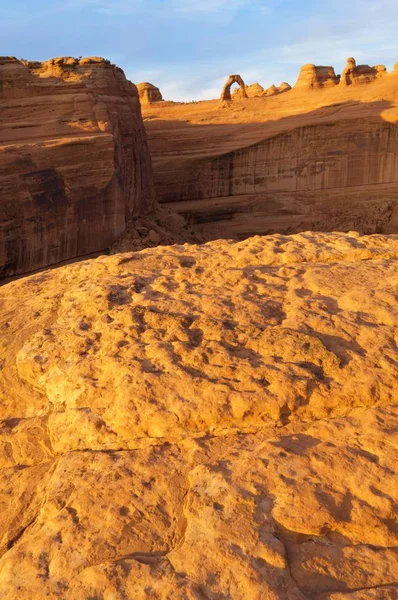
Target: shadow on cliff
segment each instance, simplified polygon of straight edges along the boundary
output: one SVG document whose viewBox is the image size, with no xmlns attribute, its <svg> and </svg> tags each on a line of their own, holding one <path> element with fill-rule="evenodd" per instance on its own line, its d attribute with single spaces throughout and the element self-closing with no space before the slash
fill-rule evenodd
<svg viewBox="0 0 398 600">
<path fill-rule="evenodd" d="M 368 233 L 383 232 L 383 226 L 376 217 L 377 206 L 370 216 L 364 213 L 368 209 L 359 197 L 370 193 L 371 186 L 378 186 L 379 195 L 372 191 L 373 201 L 390 202 L 390 212 L 383 220 L 387 223 L 396 204 L 398 173 L 394 165 L 398 163 L 398 129 L 390 115 L 384 114 L 395 105 L 387 99 L 365 102 L 355 100 L 330 104 L 310 111 L 264 121 L 243 122 L 198 124 L 180 120 L 153 120 L 145 122 L 153 163 L 157 199 L 186 217 L 195 225 L 233 221 L 239 214 L 242 230 L 238 234 L 239 239 L 257 234 L 290 233 L 312 229 L 327 231 L 329 224 L 322 224 L 322 210 L 321 201 L 324 193 L 334 212 L 330 226 L 342 231 L 354 229 Z M 238 120 L 245 102 L 231 103 L 230 114 Z M 227 236 L 222 233 L 208 233 L 210 239 Z M 392 186 L 396 189 L 384 192 L 380 186 Z M 298 224 L 293 223 L 298 214 L 303 217 Z M 257 221 L 250 230 L 249 218 Z M 267 221 L 268 225 L 260 222 L 256 214 Z M 276 218 L 284 219 L 280 228 Z M 309 197 L 315 193 L 319 194 L 317 198 Z M 229 230 L 227 237 L 234 237 Z"/>
<path fill-rule="evenodd" d="M 159 162 L 162 166 L 166 163 L 169 154 L 171 160 L 175 160 L 175 154 L 182 161 L 196 162 L 213 158 L 256 145 L 265 140 L 294 130 L 326 124 L 334 125 L 343 121 L 361 121 L 366 120 L 384 123 L 390 122 L 382 117 L 384 112 L 394 106 L 392 102 L 387 100 L 380 100 L 371 102 L 352 101 L 335 103 L 306 112 L 301 112 L 285 117 L 275 118 L 254 120 L 250 122 L 238 122 L 238 116 L 245 107 L 242 101 L 236 101 L 236 109 L 231 105 L 231 109 L 219 109 L 221 117 L 226 112 L 236 117 L 237 122 L 227 123 L 208 123 L 204 124 L 192 123 L 187 120 L 171 120 L 158 118 L 144 119 L 153 163 Z M 156 173 L 155 178 L 160 179 Z"/>
<path fill-rule="evenodd" d="M 383 118 L 383 113 L 395 105 L 386 99 L 363 103 L 356 99 L 348 102 L 338 102 L 309 111 L 272 119 L 265 121 L 264 107 L 257 120 L 254 114 L 252 122 L 239 122 L 239 115 L 245 113 L 245 103 L 241 101 L 232 102 L 230 109 L 219 109 L 221 119 L 227 110 L 237 122 L 196 124 L 183 120 L 152 119 L 145 122 L 154 169 L 155 186 L 158 200 L 189 219 L 193 229 L 209 223 L 244 223 L 236 234 L 229 228 L 203 232 L 203 241 L 226 237 L 241 239 L 257 234 L 262 235 L 276 232 L 291 233 L 310 229 L 319 230 L 331 230 L 319 225 L 319 220 L 308 221 L 308 216 L 297 225 L 284 226 L 294 222 L 295 212 L 302 198 L 295 199 L 295 207 L 278 204 L 281 196 L 287 197 L 289 201 L 299 191 L 302 196 L 309 191 L 303 188 L 293 189 L 267 189 L 269 174 L 265 171 L 259 178 L 255 172 L 254 165 L 246 164 L 244 189 L 238 193 L 232 185 L 234 181 L 232 167 L 234 157 L 251 149 L 255 152 L 264 143 L 271 144 L 278 139 L 285 143 L 291 133 L 296 130 L 299 137 L 305 133 L 318 133 L 305 149 L 312 145 L 313 152 L 312 163 L 320 160 L 320 146 L 328 143 L 328 132 L 341 123 L 348 123 L 348 132 L 352 134 L 350 143 L 362 152 L 363 140 L 359 137 L 374 124 L 398 130 L 397 126 Z M 350 229 L 362 230 L 361 218 L 350 219 L 349 224 L 342 218 L 330 224 L 335 230 L 346 231 Z M 216 163 L 220 184 L 226 186 L 226 190 L 212 189 L 211 171 Z M 393 136 L 388 133 L 390 147 L 389 152 L 396 155 L 398 162 L 398 134 Z M 98 256 L 102 253 L 86 254 L 52 265 L 57 266 Z M 324 154 L 330 162 L 345 153 L 345 148 L 336 148 Z M 305 165 L 306 157 L 297 152 L 289 158 Z M 398 195 L 398 173 L 395 168 L 393 184 L 397 184 L 393 190 L 396 204 Z M 266 203 L 268 214 L 258 218 L 256 211 L 260 201 L 262 211 Z M 272 180 L 279 182 L 284 177 L 278 165 Z M 358 188 L 357 194 L 363 195 L 366 186 L 353 184 Z M 369 232 L 378 232 L 379 225 L 371 223 Z M 283 216 L 283 227 L 279 227 L 274 220 Z M 378 192 L 375 196 L 378 202 L 381 182 L 375 181 Z M 0 285 L 18 277 L 1 279 Z M 324 135 L 319 135 L 319 125 L 324 127 Z M 333 187 L 322 191 L 331 195 Z M 337 207 L 342 210 L 350 209 L 349 202 L 347 207 Z M 251 99 L 246 103 L 250 111 Z M 333 193 L 337 198 L 341 189 Z M 372 151 L 378 151 L 376 144 Z M 210 186 L 210 192 L 203 187 Z"/>
</svg>

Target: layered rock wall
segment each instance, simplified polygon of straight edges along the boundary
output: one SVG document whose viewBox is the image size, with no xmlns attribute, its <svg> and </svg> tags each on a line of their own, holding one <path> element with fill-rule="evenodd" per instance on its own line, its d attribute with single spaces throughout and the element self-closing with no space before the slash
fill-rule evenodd
<svg viewBox="0 0 398 600">
<path fill-rule="evenodd" d="M 154 202 L 151 165 L 136 87 L 126 79 L 121 69 L 100 58 L 60 58 L 41 63 L 22 61 L 4 56 L 0 62 L 0 277 L 31 271 L 67 259 L 107 249 L 125 228 L 126 222 L 131 215 L 143 215 L 151 211 Z"/>
<path fill-rule="evenodd" d="M 308 190 L 321 190 L 346 187 L 398 182 L 398 127 L 394 124 L 369 121 L 364 127 L 361 136 L 352 137 L 352 123 L 342 123 L 308 126 L 280 134 L 248 147 L 234 151 L 199 164 L 200 178 L 195 178 L 194 173 L 189 173 L 189 181 L 182 181 L 180 187 L 171 191 L 169 199 L 182 200 L 188 192 L 192 199 L 206 198 L 272 191 L 281 192 L 296 192 Z M 192 178 L 197 182 L 194 188 L 191 184 Z M 345 151 L 338 150 L 344 146 Z"/>
<path fill-rule="evenodd" d="M 349 121 L 305 126 L 281 133 L 249 146 L 210 159 L 193 161 L 188 168 L 186 163 L 167 177 L 156 172 L 156 188 L 160 198 L 185 214 L 190 214 L 195 223 L 217 222 L 227 234 L 233 233 L 243 238 L 254 233 L 285 232 L 312 229 L 322 230 L 353 229 L 370 233 L 377 231 L 396 231 L 396 222 L 398 183 L 398 126 L 374 118 L 366 121 Z"/>
</svg>

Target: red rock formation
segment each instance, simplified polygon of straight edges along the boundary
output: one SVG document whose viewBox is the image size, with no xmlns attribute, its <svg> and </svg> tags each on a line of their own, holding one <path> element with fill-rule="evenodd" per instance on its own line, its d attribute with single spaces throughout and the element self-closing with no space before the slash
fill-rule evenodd
<svg viewBox="0 0 398 600">
<path fill-rule="evenodd" d="M 136 87 L 125 78 L 123 71 L 102 58 L 57 58 L 42 63 L 22 61 L 4 56 L 0 62 L 0 276 L 6 276 L 26 272 L 62 261 L 108 248 L 125 228 L 126 220 L 132 215 L 144 215 L 153 208 L 151 166 Z"/>
<path fill-rule="evenodd" d="M 246 85 L 245 88 L 240 87 L 234 90 L 232 94 L 232 99 L 241 99 L 246 97 L 253 98 L 251 97 L 271 96 L 288 91 L 292 88 L 288 83 L 284 82 L 279 86 L 272 85 L 266 90 L 258 83 L 254 83 L 250 85 Z"/>
<path fill-rule="evenodd" d="M 235 74 L 229 76 L 226 82 L 222 91 L 221 98 L 221 102 L 227 101 L 225 102 L 231 101 L 232 97 L 231 96 L 231 86 L 236 82 L 240 87 L 241 97 L 246 98 L 247 96 L 245 83 L 239 74 Z"/>
<path fill-rule="evenodd" d="M 278 89 L 277 88 L 274 84 L 265 90 L 265 95 L 268 96 L 274 95 L 278 93 Z"/>
<path fill-rule="evenodd" d="M 149 117 L 146 123 L 154 166 L 155 186 L 159 201 L 189 219 L 197 232 L 214 237 L 244 237 L 275 232 L 288 233 L 312 229 L 394 233 L 398 231 L 398 134 L 397 71 L 366 85 L 338 86 L 311 91 L 306 88 L 264 98 L 253 98 L 243 106 L 231 104 L 228 111 L 218 111 L 218 102 L 204 102 L 197 105 L 183 105 L 149 109 L 144 114 Z"/>
<path fill-rule="evenodd" d="M 282 82 L 278 88 L 280 92 L 287 91 L 291 90 L 292 88 L 290 84 L 286 82 Z"/>
<path fill-rule="evenodd" d="M 292 89 L 290 85 L 288 83 L 284 82 L 279 86 L 278 87 L 274 85 L 273 85 L 268 88 L 265 92 L 264 95 L 268 96 L 272 96 L 278 94 L 286 92 Z"/>
<path fill-rule="evenodd" d="M 143 82 L 145 83 L 140 83 L 136 85 L 139 94 L 140 102 L 143 104 L 149 104 L 161 101 L 163 100 L 162 94 L 158 88 L 152 84 L 147 82 Z"/>
<path fill-rule="evenodd" d="M 257 97 L 262 95 L 265 89 L 258 83 L 254 83 L 249 85 L 245 86 L 245 88 L 240 87 L 235 90 L 232 94 L 232 99 L 238 99 L 246 97 Z"/>
<path fill-rule="evenodd" d="M 316 66 L 313 64 L 306 64 L 301 69 L 298 80 L 295 85 L 295 89 L 313 89 L 331 87 L 339 83 L 339 78 L 336 74 L 334 68 L 330 66 Z"/>
<path fill-rule="evenodd" d="M 297 231 L 309 229 L 358 230 L 373 233 L 388 223 L 394 203 L 392 199 L 397 192 L 398 180 L 398 126 L 375 119 L 346 121 L 306 126 L 283 132 L 254 144 L 204 160 L 194 162 L 189 169 L 185 163 L 172 183 L 170 179 L 157 186 L 160 197 L 172 202 L 191 200 L 186 212 L 193 209 L 199 223 L 224 218 L 227 231 L 245 235 L 276 231 Z M 240 221 L 236 220 L 245 209 L 249 212 Z M 210 210 L 211 198 L 215 207 Z M 258 216 L 250 218 L 252 211 Z"/>
<path fill-rule="evenodd" d="M 377 79 L 386 75 L 387 71 L 385 65 L 379 65 L 372 67 L 368 65 L 356 65 L 356 60 L 350 56 L 347 60 L 347 64 L 341 76 L 341 85 L 348 85 L 369 83 Z"/>
</svg>

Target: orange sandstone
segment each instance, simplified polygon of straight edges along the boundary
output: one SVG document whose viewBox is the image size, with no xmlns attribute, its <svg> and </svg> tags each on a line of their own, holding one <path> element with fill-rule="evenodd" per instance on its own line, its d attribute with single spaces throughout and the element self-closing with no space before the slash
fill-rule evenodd
<svg viewBox="0 0 398 600">
<path fill-rule="evenodd" d="M 395 598 L 398 538 L 393 515 L 398 500 L 396 434 L 398 237 L 306 233 L 294 236 L 257 237 L 235 244 L 221 240 L 200 246 L 173 246 L 103 257 L 21 279 L 0 287 L 0 503 L 2 514 L 0 537 L 0 587 L 3 600 L 181 599 L 228 598 L 235 600 L 351 600 Z"/>
</svg>

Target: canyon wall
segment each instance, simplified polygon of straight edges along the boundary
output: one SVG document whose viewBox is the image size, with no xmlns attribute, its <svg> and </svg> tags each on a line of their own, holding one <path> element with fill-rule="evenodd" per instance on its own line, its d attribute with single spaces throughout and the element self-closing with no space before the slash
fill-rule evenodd
<svg viewBox="0 0 398 600">
<path fill-rule="evenodd" d="M 161 198 L 168 202 L 190 200 L 195 222 L 231 219 L 237 213 L 246 213 L 243 224 L 234 221 L 231 225 L 239 228 L 234 233 L 250 234 L 251 228 L 259 226 L 264 218 L 267 220 L 266 231 L 313 229 L 356 229 L 374 232 L 383 229 L 383 219 L 387 219 L 394 208 L 393 199 L 398 197 L 398 126 L 378 120 L 369 120 L 361 123 L 343 122 L 301 127 L 264 140 L 256 144 L 206 160 L 200 160 L 179 171 L 175 182 L 162 185 L 158 180 L 157 189 Z M 218 199 L 213 212 L 208 203 L 191 202 Z M 381 200 L 381 193 L 385 194 L 385 200 Z"/>
<path fill-rule="evenodd" d="M 0 277 L 23 273 L 62 261 L 108 248 L 125 228 L 127 219 L 133 215 L 144 215 L 152 209 L 154 201 L 151 166 L 136 87 L 126 79 L 122 70 L 102 58 L 60 58 L 41 63 L 21 61 L 11 57 L 2 57 L 0 64 Z"/>
<path fill-rule="evenodd" d="M 393 233 L 398 231 L 398 136 L 397 71 L 365 85 L 337 85 L 307 89 L 298 88 L 277 96 L 237 100 L 222 108 L 211 102 L 190 106 L 169 107 L 144 113 L 154 168 L 155 189 L 159 200 L 189 219 L 192 225 L 212 237 L 236 237 L 241 239 L 254 234 L 291 233 L 307 230 L 344 231 L 356 230 L 365 233 Z"/>
</svg>

